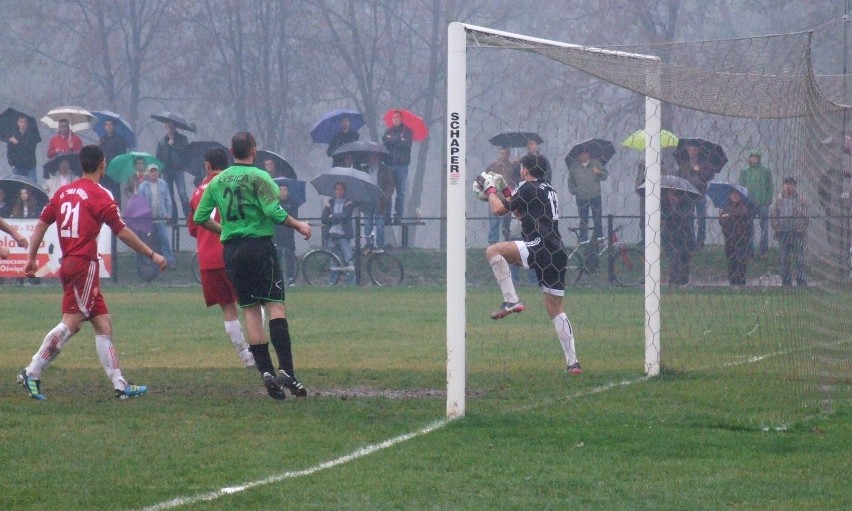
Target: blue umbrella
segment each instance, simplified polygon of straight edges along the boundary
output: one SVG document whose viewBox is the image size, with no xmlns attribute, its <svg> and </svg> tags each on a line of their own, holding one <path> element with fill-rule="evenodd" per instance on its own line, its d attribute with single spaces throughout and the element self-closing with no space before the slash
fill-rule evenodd
<svg viewBox="0 0 852 511">
<path fill-rule="evenodd" d="M 725 182 L 715 182 L 711 181 L 708 185 L 706 191 L 706 196 L 710 198 L 716 208 L 723 208 L 727 203 L 732 189 L 735 189 L 740 192 L 746 202 L 749 202 L 747 188 L 737 184 Z"/>
<path fill-rule="evenodd" d="M 99 137 L 105 136 L 104 122 L 109 119 L 115 123 L 115 133 L 121 136 L 125 141 L 127 149 L 134 149 L 136 146 L 136 139 L 135 134 L 131 127 L 119 114 L 109 111 L 93 111 L 92 114 L 99 120 L 92 128 Z"/>
<path fill-rule="evenodd" d="M 344 117 L 349 117 L 350 121 L 351 130 L 358 131 L 364 124 L 364 119 L 360 112 L 353 110 L 334 110 L 325 113 L 319 121 L 312 128 L 310 134 L 314 143 L 329 143 L 336 134 L 341 131 L 340 124 L 340 120 Z"/>
<path fill-rule="evenodd" d="M 285 185 L 287 186 L 289 193 L 289 200 L 293 207 L 297 208 L 306 202 L 306 182 L 298 180 L 286 178 L 276 178 L 272 180 L 280 186 Z"/>
</svg>

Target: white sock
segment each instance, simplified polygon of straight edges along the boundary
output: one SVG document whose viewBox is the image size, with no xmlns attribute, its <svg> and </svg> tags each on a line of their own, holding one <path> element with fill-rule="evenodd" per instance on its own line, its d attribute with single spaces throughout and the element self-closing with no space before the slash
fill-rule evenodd
<svg viewBox="0 0 852 511">
<path fill-rule="evenodd" d="M 48 365 L 57 357 L 64 345 L 73 335 L 69 328 L 64 323 L 60 323 L 45 336 L 39 349 L 33 357 L 26 369 L 27 375 L 34 379 L 39 379 L 44 368 Z"/>
<path fill-rule="evenodd" d="M 247 343 L 246 345 L 244 334 L 238 319 L 234 319 L 236 320 L 224 321 L 225 330 L 229 337 L 235 350 L 238 355 L 244 350 L 248 348 Z"/>
<path fill-rule="evenodd" d="M 123 377 L 121 372 L 117 353 L 112 342 L 111 336 L 101 335 L 96 335 L 95 339 L 96 345 L 96 350 L 102 365 L 108 377 L 111 381 L 115 389 L 120 390 L 125 390 L 127 383 Z"/>
<path fill-rule="evenodd" d="M 515 303 L 520 301 L 515 289 L 514 282 L 512 281 L 510 268 L 507 262 L 503 256 L 498 254 L 490 259 L 489 263 L 500 287 L 504 302 Z"/>
<path fill-rule="evenodd" d="M 561 345 L 566 358 L 566 361 L 568 366 L 572 365 L 578 361 L 575 350 L 575 342 L 572 328 L 566 314 L 563 312 L 552 319 L 555 328 Z"/>
</svg>

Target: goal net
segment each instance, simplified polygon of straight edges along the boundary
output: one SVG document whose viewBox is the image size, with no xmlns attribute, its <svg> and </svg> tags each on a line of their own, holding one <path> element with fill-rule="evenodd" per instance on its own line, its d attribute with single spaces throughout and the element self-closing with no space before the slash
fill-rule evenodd
<svg viewBox="0 0 852 511">
<path fill-rule="evenodd" d="M 496 217 L 471 192 L 472 179 L 508 154 L 507 167 L 536 147 L 550 162 L 549 180 L 559 197 L 559 228 L 568 256 L 564 307 L 572 326 L 583 376 L 605 385 L 652 376 L 651 387 L 663 381 L 672 394 L 673 414 L 680 400 L 705 409 L 716 420 L 776 427 L 850 400 L 850 345 L 849 144 L 844 121 L 844 107 L 822 95 L 811 67 L 811 33 L 635 47 L 584 47 L 456 23 L 450 25 L 448 62 L 447 215 L 448 415 L 464 415 L 467 395 L 508 389 L 542 396 L 578 385 L 564 372 L 567 362 L 534 277 L 525 268 L 511 276 L 527 311 L 496 322 L 487 316 L 505 300 L 483 249 L 493 242 L 520 238 L 516 221 Z"/>
</svg>

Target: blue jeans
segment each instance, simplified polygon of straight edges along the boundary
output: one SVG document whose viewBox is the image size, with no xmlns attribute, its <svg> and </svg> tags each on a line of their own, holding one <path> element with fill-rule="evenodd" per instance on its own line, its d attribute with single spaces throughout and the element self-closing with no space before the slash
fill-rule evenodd
<svg viewBox="0 0 852 511">
<path fill-rule="evenodd" d="M 189 202 L 186 190 L 186 185 L 183 171 L 170 171 L 164 173 L 163 178 L 167 184 L 169 192 L 173 196 L 174 189 L 176 188 L 184 216 L 187 217 L 189 213 Z M 172 218 L 178 219 L 176 201 L 172 201 Z"/>
<path fill-rule="evenodd" d="M 576 199 L 580 220 L 578 238 L 580 242 L 586 241 L 588 235 L 587 231 L 590 209 L 594 224 L 594 240 L 601 238 L 603 234 L 602 227 L 602 198 L 600 196 L 589 199 Z"/>
<path fill-rule="evenodd" d="M 170 267 L 175 265 L 175 259 L 171 244 L 171 228 L 164 222 L 158 221 L 153 223 L 153 233 L 160 243 L 160 250 Z"/>
<path fill-rule="evenodd" d="M 493 244 L 499 242 L 502 234 L 502 240 L 508 240 L 510 236 L 509 230 L 511 219 L 511 214 L 508 213 L 503 215 L 496 215 L 489 210 L 489 220 L 488 243 Z"/>
<path fill-rule="evenodd" d="M 337 238 L 329 237 L 327 240 L 327 247 L 333 252 L 337 249 L 341 257 L 341 261 L 344 266 L 352 266 L 352 239 L 350 238 L 341 237 Z M 339 273 L 345 273 L 348 284 L 354 284 L 355 280 L 355 272 L 340 272 L 332 271 L 329 276 L 329 286 L 338 278 L 339 280 Z"/>
<path fill-rule="evenodd" d="M 12 168 L 14 174 L 23 176 L 31 179 L 34 183 L 37 182 L 37 174 L 35 168 L 29 169 L 20 169 L 16 167 Z"/>
<path fill-rule="evenodd" d="M 396 218 L 402 217 L 404 209 L 404 205 L 407 175 L 409 170 L 409 165 L 390 165 L 389 168 L 394 172 L 395 186 L 395 191 L 394 214 Z"/>
<path fill-rule="evenodd" d="M 376 204 L 366 204 L 363 209 L 364 217 L 364 235 L 367 239 L 369 244 L 369 238 L 374 226 L 376 230 L 375 244 L 375 248 L 383 248 L 385 240 L 385 216 L 384 212 L 378 214 Z"/>
</svg>

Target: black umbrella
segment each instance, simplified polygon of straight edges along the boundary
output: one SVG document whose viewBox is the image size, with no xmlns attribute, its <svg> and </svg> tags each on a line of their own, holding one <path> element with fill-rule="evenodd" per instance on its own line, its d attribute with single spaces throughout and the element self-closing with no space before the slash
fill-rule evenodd
<svg viewBox="0 0 852 511">
<path fill-rule="evenodd" d="M 22 188 L 26 188 L 30 196 L 34 198 L 37 207 L 40 211 L 46 205 L 49 199 L 46 192 L 34 182 L 27 177 L 16 175 L 10 175 L 0 179 L 0 187 L 5 193 L 7 203 L 13 203 L 18 196 L 19 192 Z"/>
<path fill-rule="evenodd" d="M 273 178 L 278 177 L 283 177 L 296 180 L 297 176 L 295 169 L 281 156 L 275 152 L 264 150 L 258 150 L 254 161 L 254 165 L 259 168 L 265 170 L 264 162 L 271 159 L 274 163 L 275 171 L 272 175 Z"/>
<path fill-rule="evenodd" d="M 381 155 L 382 159 L 385 163 L 389 163 L 390 157 L 389 151 L 381 144 L 374 142 L 360 140 L 344 144 L 334 151 L 333 156 L 341 156 L 349 153 L 353 157 L 353 162 L 356 166 L 368 163 L 371 154 L 377 154 Z"/>
<path fill-rule="evenodd" d="M 196 128 L 194 123 L 190 123 L 184 116 L 176 112 L 164 111 L 157 114 L 154 114 L 149 117 L 164 123 L 173 122 L 176 128 L 192 132 L 196 132 Z"/>
<path fill-rule="evenodd" d="M 8 139 L 19 132 L 17 124 L 17 120 L 22 116 L 26 118 L 28 123 L 27 133 L 32 133 L 35 138 L 36 142 L 40 142 L 41 138 L 37 126 L 35 118 L 16 110 L 12 108 L 8 108 L 0 114 L 0 138 L 4 142 L 8 142 Z"/>
<path fill-rule="evenodd" d="M 690 197 L 694 199 L 701 196 L 701 192 L 686 179 L 672 175 L 662 175 L 658 186 L 663 190 L 668 190 L 681 191 L 687 193 Z M 644 196 L 645 182 L 643 182 L 637 189 L 637 191 L 642 190 L 641 195 Z"/>
<path fill-rule="evenodd" d="M 677 162 L 687 161 L 689 158 L 687 151 L 687 147 L 691 145 L 695 145 L 699 147 L 698 160 L 707 162 L 713 169 L 718 174 L 728 161 L 727 157 L 724 150 L 721 145 L 698 138 L 688 139 L 681 138 L 678 143 L 674 154 Z"/>
<path fill-rule="evenodd" d="M 611 141 L 600 139 L 591 139 L 574 145 L 565 158 L 566 165 L 570 167 L 573 161 L 577 159 L 581 153 L 586 152 L 590 153 L 590 158 L 598 160 L 602 165 L 606 165 L 609 160 L 615 153 L 615 149 Z"/>
<path fill-rule="evenodd" d="M 68 161 L 71 170 L 71 174 L 78 177 L 82 176 L 82 169 L 79 157 L 79 153 L 73 152 L 68 153 L 61 153 L 50 160 L 43 165 L 43 179 L 49 179 L 51 174 L 56 174 L 62 161 Z"/>
<path fill-rule="evenodd" d="M 228 154 L 229 162 L 233 163 L 233 159 L 226 147 L 221 143 L 214 141 L 196 141 L 188 144 L 184 154 L 184 170 L 188 172 L 197 178 L 201 178 L 205 175 L 204 156 L 209 150 L 218 148 L 225 149 Z"/>
<path fill-rule="evenodd" d="M 517 148 L 526 147 L 528 140 L 534 140 L 539 144 L 544 143 L 543 139 L 535 132 L 527 131 L 509 131 L 507 132 L 503 132 L 490 138 L 489 141 L 492 145 L 503 147 Z"/>
</svg>

